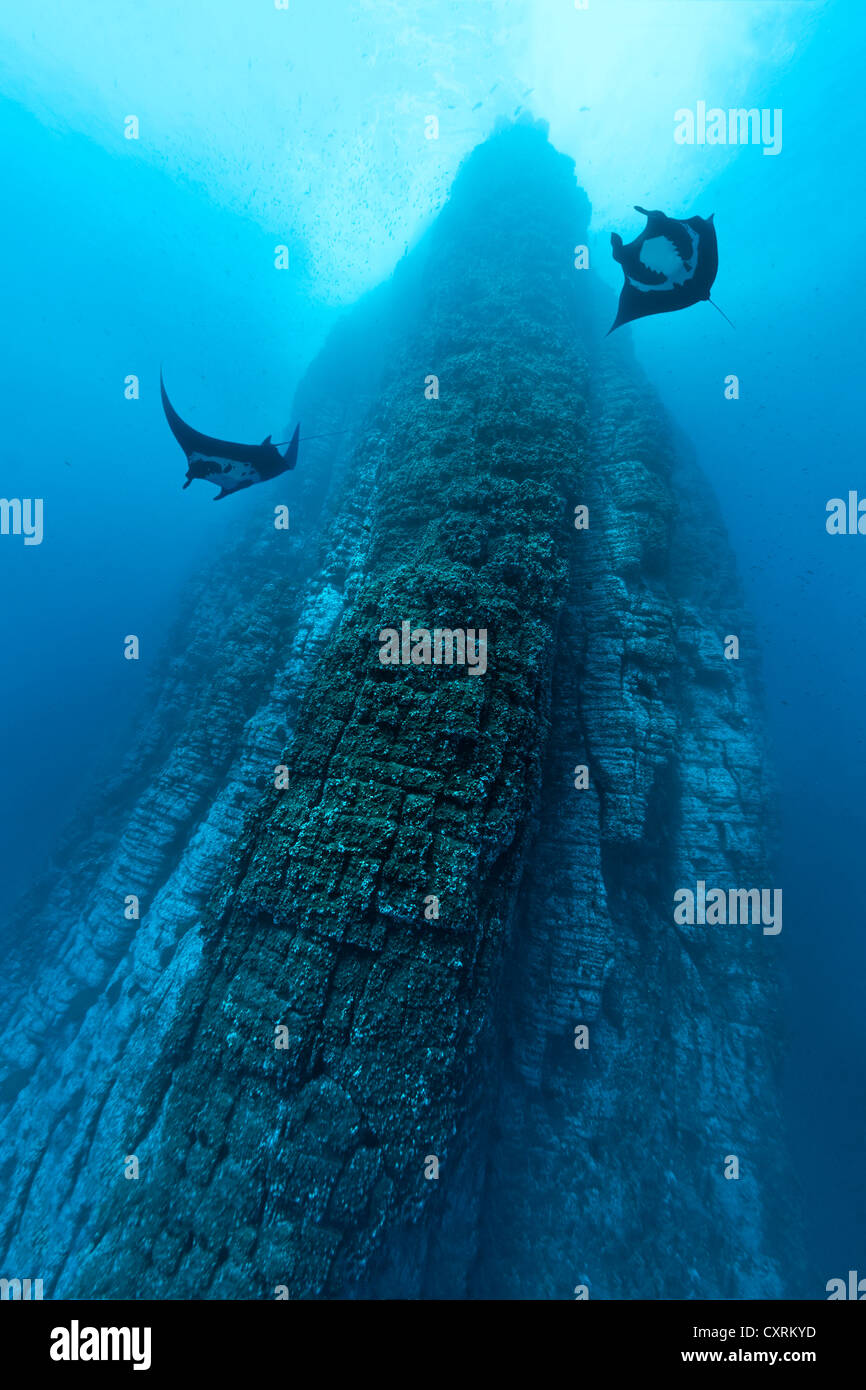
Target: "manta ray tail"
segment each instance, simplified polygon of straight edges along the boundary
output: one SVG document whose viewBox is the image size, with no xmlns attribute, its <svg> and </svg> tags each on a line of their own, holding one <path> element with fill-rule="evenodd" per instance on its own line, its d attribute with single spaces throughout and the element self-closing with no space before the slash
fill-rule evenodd
<svg viewBox="0 0 866 1390">
<path fill-rule="evenodd" d="M 708 297 L 708 301 L 721 315 L 729 324 L 732 328 L 736 328 L 735 327 L 732 322 L 727 316 L 720 308 L 712 299 Z"/>
</svg>

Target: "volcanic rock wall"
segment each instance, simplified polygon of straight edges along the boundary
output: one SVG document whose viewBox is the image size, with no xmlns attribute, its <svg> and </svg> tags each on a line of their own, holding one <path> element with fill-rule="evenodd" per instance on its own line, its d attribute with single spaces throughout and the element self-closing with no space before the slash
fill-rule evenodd
<svg viewBox="0 0 866 1390">
<path fill-rule="evenodd" d="M 676 927 L 672 892 L 701 878 L 728 887 L 772 884 L 764 836 L 768 813 L 748 635 L 723 530 L 701 477 L 671 434 L 622 341 L 602 339 L 611 307 L 591 273 L 572 265 L 590 213 L 570 165 L 535 127 L 502 131 L 467 159 L 446 209 L 393 279 L 347 318 L 301 386 L 296 415 L 353 431 L 347 444 L 308 446 L 299 463 L 289 538 L 261 524 L 193 595 L 152 689 L 148 718 L 115 783 L 96 799 L 6 938 L 0 1266 L 44 1281 L 50 1296 L 245 1298 L 406 1296 L 569 1298 L 581 1282 L 597 1297 L 747 1297 L 788 1293 L 798 1254 L 774 1199 L 784 1167 L 775 1094 L 777 942 L 754 927 Z M 378 632 L 401 625 L 487 629 L 488 669 L 382 665 Z M 724 661 L 725 634 L 739 633 L 750 661 Z M 123 918 L 128 893 L 141 895 L 142 920 Z M 741 1179 L 724 1180 L 726 1155 L 739 1155 Z M 574 528 L 576 506 L 589 507 L 589 529 Z M 589 768 L 589 788 L 574 789 L 576 766 Z M 136 1155 L 140 1178 L 124 1177 L 125 1156 Z"/>
</svg>

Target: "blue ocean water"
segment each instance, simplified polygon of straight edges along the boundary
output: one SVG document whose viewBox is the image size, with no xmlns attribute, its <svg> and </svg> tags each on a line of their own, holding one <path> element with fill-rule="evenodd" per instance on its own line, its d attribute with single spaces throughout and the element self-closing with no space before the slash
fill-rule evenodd
<svg viewBox="0 0 866 1390">
<path fill-rule="evenodd" d="M 789 1045 L 785 1085 L 793 1151 L 808 1210 L 810 1250 L 828 1279 L 862 1262 L 866 1232 L 863 895 L 861 870 L 866 537 L 828 535 L 826 502 L 866 488 L 862 470 L 861 161 L 866 117 L 858 96 L 866 14 L 845 0 L 624 0 L 450 3 L 326 3 L 248 6 L 240 0 L 150 1 L 145 10 L 88 0 L 66 13 L 38 0 L 0 15 L 3 151 L 3 496 L 44 498 L 43 544 L 0 537 L 4 674 L 3 908 L 40 874 L 82 794 L 118 757 L 146 675 L 194 576 L 256 504 L 252 493 L 215 508 L 205 487 L 181 493 L 183 466 L 159 410 L 159 366 L 184 417 L 225 438 L 282 438 L 294 387 L 342 307 L 387 276 L 441 208 L 460 160 L 502 120 L 528 113 L 549 122 L 551 141 L 573 159 L 593 206 L 590 260 L 613 290 L 621 277 L 608 252 L 612 230 L 630 240 L 642 227 L 635 203 L 684 216 L 715 214 L 721 256 L 714 296 L 734 327 L 705 305 L 625 329 L 672 417 L 692 441 L 722 507 L 757 626 L 781 816 Z M 677 143 L 675 113 L 699 106 L 780 111 L 781 146 Z M 127 632 L 142 635 L 142 663 L 119 659 Z M 726 400 L 723 382 L 738 376 L 740 399 Z M 276 247 L 288 248 L 289 269 L 275 269 Z M 123 393 L 131 374 L 141 382 L 138 400 Z M 125 138 L 130 115 L 138 117 L 138 139 Z"/>
</svg>

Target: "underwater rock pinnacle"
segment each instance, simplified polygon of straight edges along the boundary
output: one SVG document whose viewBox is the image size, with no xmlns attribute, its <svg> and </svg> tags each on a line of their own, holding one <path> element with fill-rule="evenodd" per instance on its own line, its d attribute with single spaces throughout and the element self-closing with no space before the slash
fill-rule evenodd
<svg viewBox="0 0 866 1390">
<path fill-rule="evenodd" d="M 59 869 L 24 906 L 30 925 L 9 935 L 7 991 L 28 971 L 35 982 L 2 1035 L 3 1267 L 40 1270 L 49 1297 L 289 1298 L 569 1298 L 589 1279 L 593 1298 L 771 1298 L 790 1294 L 797 1247 L 777 1194 L 787 1190 L 776 1093 L 775 955 L 760 931 L 680 928 L 672 918 L 673 891 L 696 880 L 771 883 L 759 700 L 747 671 L 721 657 L 726 633 L 749 634 L 726 536 L 707 485 L 618 337 L 605 342 L 611 295 L 572 252 L 586 238 L 590 211 L 570 162 L 528 123 L 500 131 L 465 160 L 445 209 L 391 279 L 346 316 L 303 381 L 291 416 L 352 433 L 319 445 L 293 479 L 292 535 L 245 534 L 192 595 L 125 765 L 76 822 L 73 875 Z M 486 671 L 381 662 L 379 632 L 402 625 L 487 632 Z M 141 920 L 123 917 L 127 893 L 140 896 Z M 724 1179 L 727 1154 L 741 1161 L 739 1182 Z M 139 1180 L 124 1177 L 124 1156 L 138 1156 Z"/>
</svg>

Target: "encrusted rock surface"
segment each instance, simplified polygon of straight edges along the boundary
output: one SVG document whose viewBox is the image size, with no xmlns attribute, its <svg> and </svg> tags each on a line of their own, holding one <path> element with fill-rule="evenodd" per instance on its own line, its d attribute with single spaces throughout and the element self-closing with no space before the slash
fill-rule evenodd
<svg viewBox="0 0 866 1390">
<path fill-rule="evenodd" d="M 794 1290 L 800 1260 L 776 1194 L 790 1188 L 777 1109 L 776 940 L 753 927 L 675 927 L 672 894 L 701 878 L 724 887 L 774 886 L 766 841 L 768 810 L 751 641 L 720 520 L 685 446 L 676 442 L 622 341 L 602 339 L 609 306 L 593 275 L 572 267 L 590 212 L 569 164 L 535 127 L 517 126 L 495 136 L 467 160 L 448 206 L 392 280 L 349 315 L 303 383 L 295 414 L 356 433 L 306 450 L 293 483 L 291 536 L 260 524 L 193 596 L 153 688 L 149 714 L 116 780 L 82 817 L 54 871 L 7 930 L 3 1005 L 0 1266 L 61 1296 L 271 1298 L 280 1284 L 294 1297 L 569 1297 L 581 1281 L 598 1297 L 771 1297 Z M 378 631 L 401 624 L 488 630 L 488 671 L 381 665 Z M 745 659 L 723 660 L 725 634 L 739 634 Z M 126 894 L 141 896 L 142 920 L 124 920 Z M 724 1180 L 726 1154 L 739 1155 L 741 1179 Z M 576 505 L 589 506 L 589 530 L 574 529 Z M 140 1178 L 124 1178 L 127 1154 L 138 1156 Z M 579 764 L 591 770 L 588 790 L 573 787 Z M 590 1027 L 589 1049 L 573 1046 L 580 1023 Z M 439 377 L 439 399 L 424 397 L 427 375 Z M 288 787 L 274 789 L 275 765 L 288 767 Z M 439 1180 L 424 1177 L 428 1156 L 439 1158 Z M 289 1047 L 274 1048 L 276 1026 L 288 1028 Z"/>
</svg>

